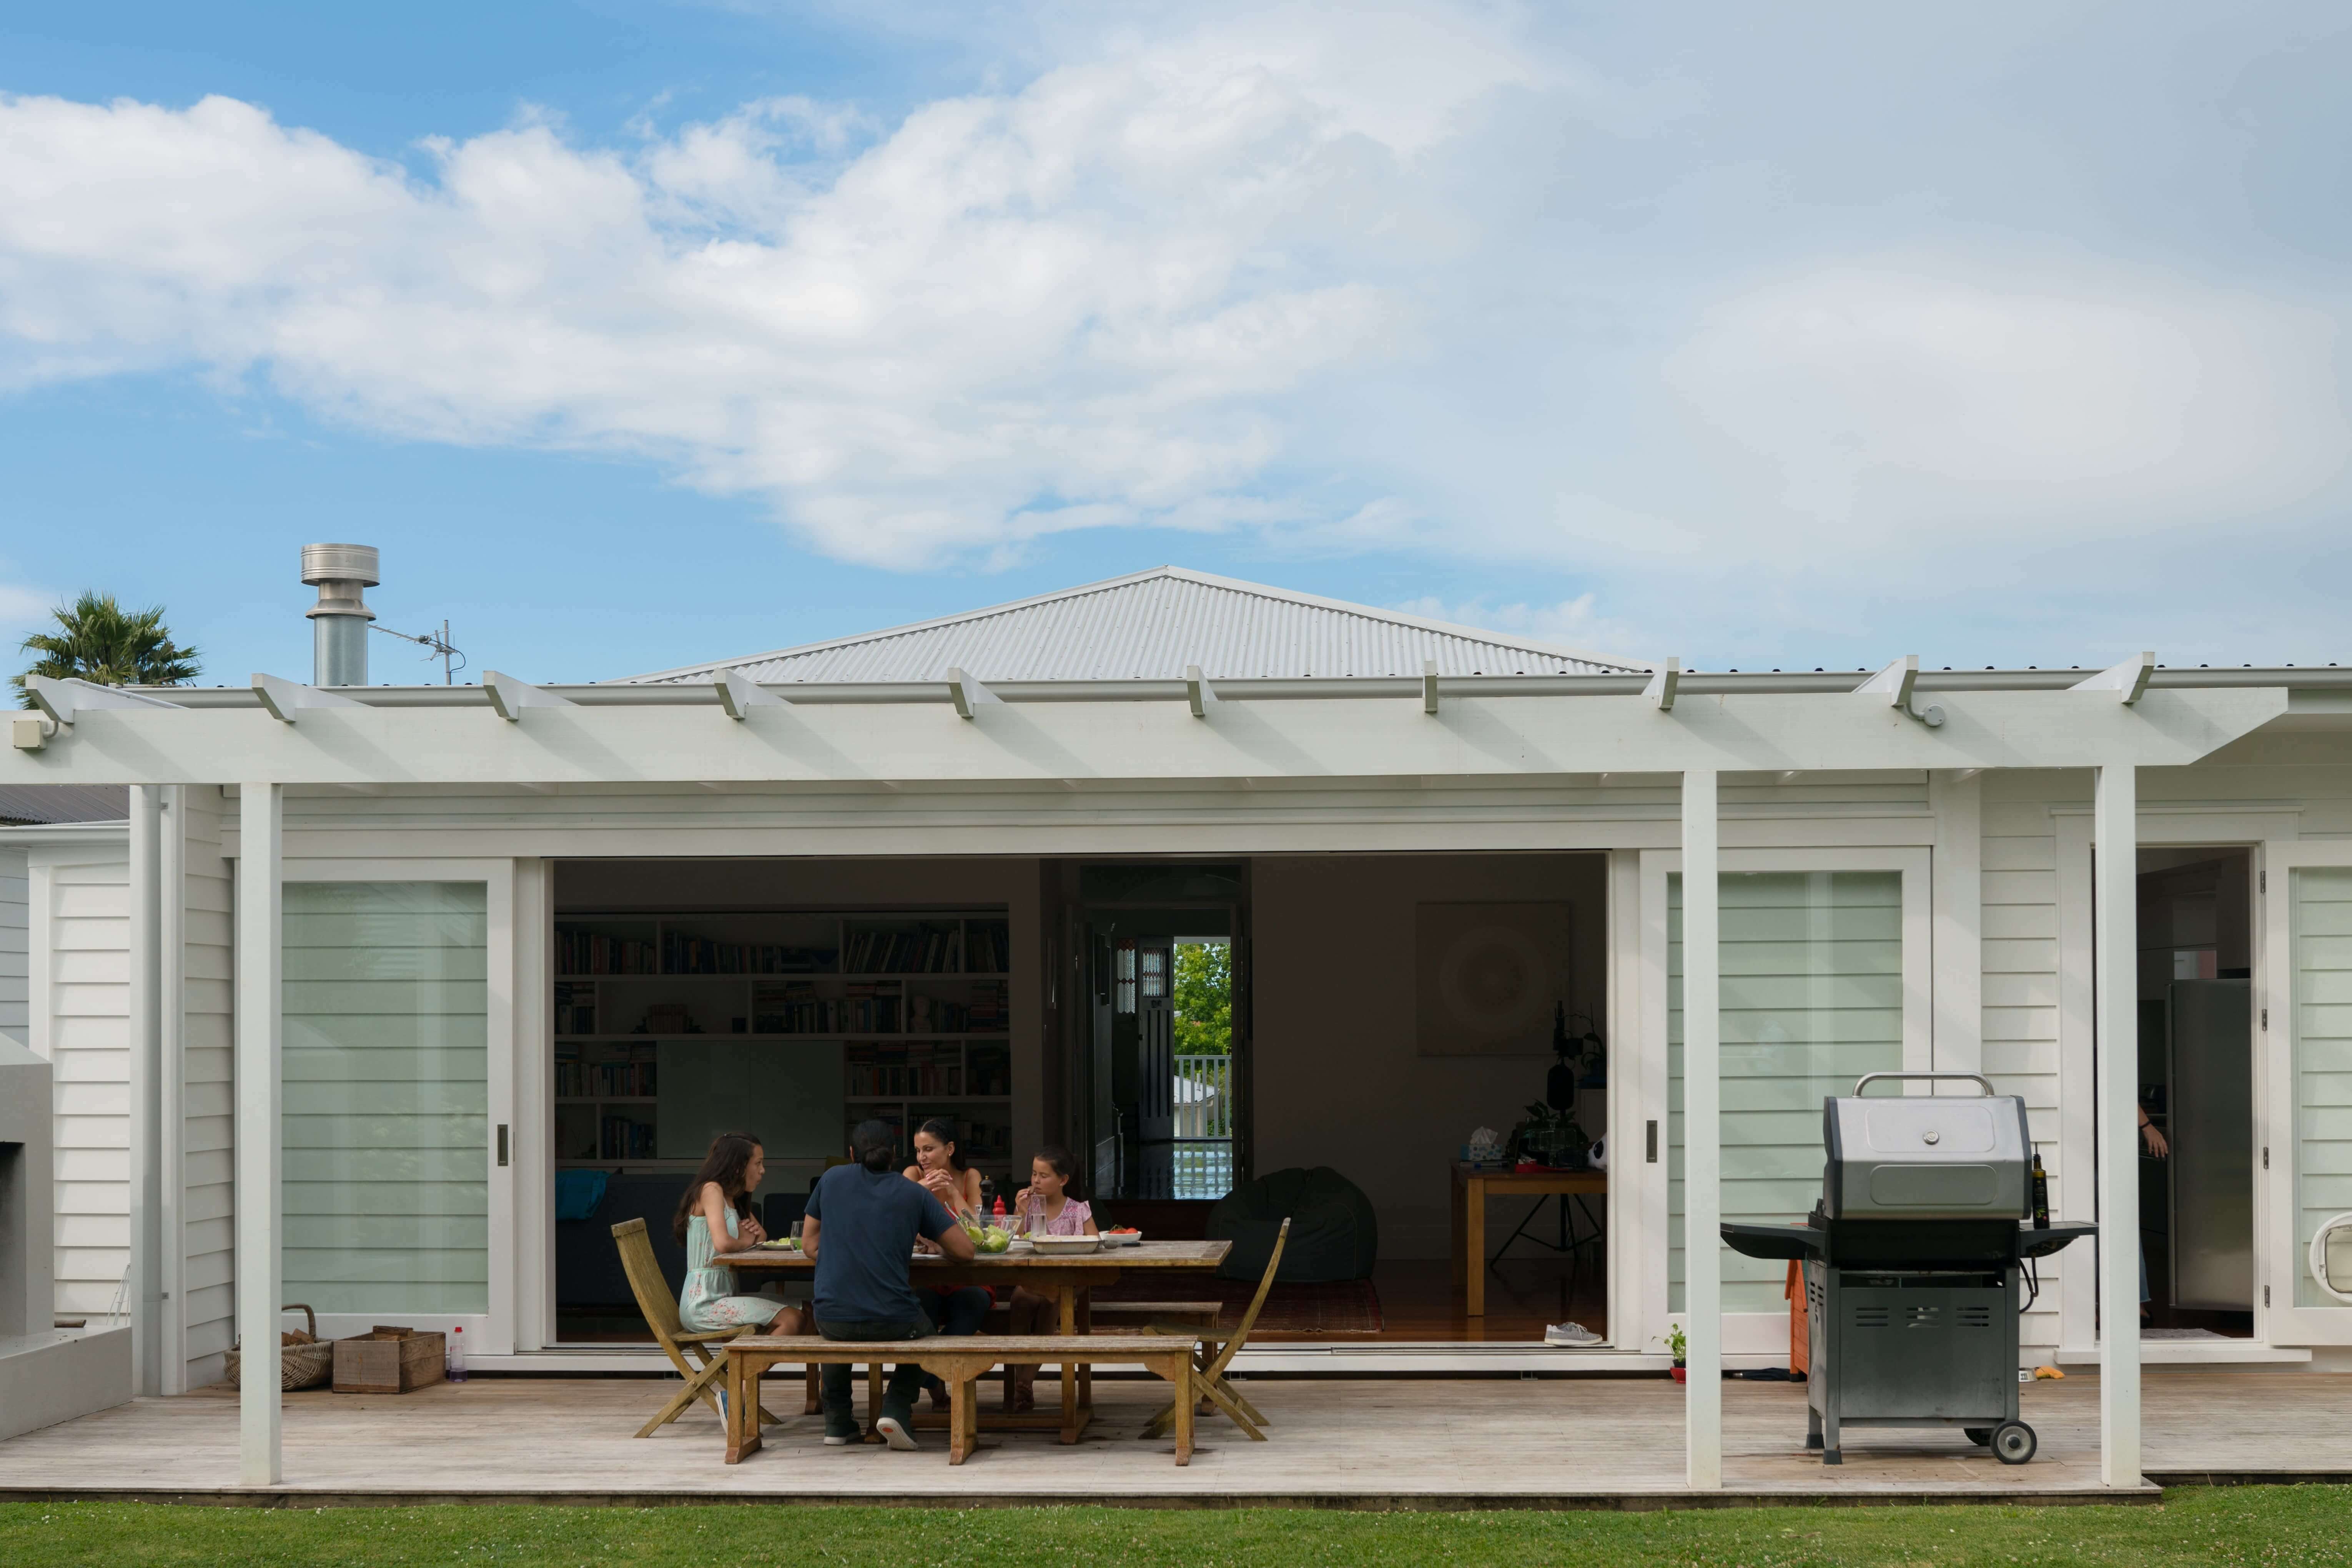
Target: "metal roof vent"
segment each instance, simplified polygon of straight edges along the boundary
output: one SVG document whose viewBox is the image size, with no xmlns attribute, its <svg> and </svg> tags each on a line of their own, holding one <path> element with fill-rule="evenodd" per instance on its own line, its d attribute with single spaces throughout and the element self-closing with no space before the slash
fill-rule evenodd
<svg viewBox="0 0 2352 1568">
<path fill-rule="evenodd" d="M 367 631 L 374 613 L 363 603 L 363 588 L 381 584 L 379 552 L 375 547 L 351 543 L 317 543 L 301 548 L 301 581 L 319 589 L 318 604 L 305 614 L 314 624 L 314 686 L 365 686 L 368 682 Z"/>
</svg>

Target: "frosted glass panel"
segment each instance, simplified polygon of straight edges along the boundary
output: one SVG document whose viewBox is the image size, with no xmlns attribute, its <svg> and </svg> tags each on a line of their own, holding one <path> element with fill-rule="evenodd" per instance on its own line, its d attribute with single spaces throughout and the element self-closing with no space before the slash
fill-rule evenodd
<svg viewBox="0 0 2352 1568">
<path fill-rule="evenodd" d="M 1771 1223 L 1802 1219 L 1819 1198 L 1822 1163 L 1822 1100 L 1849 1092 L 1860 1075 L 1903 1068 L 1902 875 L 1896 871 L 1725 873 L 1720 878 L 1721 1124 L 1724 1219 Z M 1682 879 L 1668 878 L 1668 1051 L 1669 1310 L 1681 1311 L 1685 1302 Z M 1722 1253 L 1725 1312 L 1783 1311 L 1785 1263 L 1748 1258 Z"/>
<path fill-rule="evenodd" d="M 488 1311 L 487 897 L 483 883 L 289 882 L 284 888 L 284 1074 L 283 1164 L 285 1298 L 324 1312 L 478 1314 Z"/>
<path fill-rule="evenodd" d="M 2294 990 L 2295 1191 L 2295 1244 L 2296 1304 L 2300 1307 L 2338 1307 L 2310 1277 L 2307 1258 L 2310 1241 L 2324 1220 L 2352 1209 L 2352 868 L 2294 869 L 2291 921 Z"/>
</svg>

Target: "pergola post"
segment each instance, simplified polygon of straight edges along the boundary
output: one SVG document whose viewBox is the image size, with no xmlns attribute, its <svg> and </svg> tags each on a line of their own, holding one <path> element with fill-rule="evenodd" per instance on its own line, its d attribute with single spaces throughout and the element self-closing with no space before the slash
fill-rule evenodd
<svg viewBox="0 0 2352 1568">
<path fill-rule="evenodd" d="M 240 786 L 236 907 L 235 1066 L 235 1216 L 236 1324 L 243 1350 L 239 1400 L 239 1475 L 245 1485 L 275 1485 L 282 1480 L 281 1398 L 278 1366 L 281 1296 L 281 1026 L 282 785 L 248 783 Z"/>
<path fill-rule="evenodd" d="M 2097 769 L 2094 816 L 2095 963 L 2096 1019 L 2099 1213 L 2101 1465 L 2103 1485 L 2137 1488 L 2144 1482 L 2141 1471 L 2137 1092 L 2137 812 L 2136 767 L 2125 763 Z"/>
<path fill-rule="evenodd" d="M 1693 769 L 1682 774 L 1682 883 L 1685 1281 L 1686 1482 L 1694 1489 L 1719 1489 L 1722 1484 L 1722 1350 L 1720 1214 L 1719 1036 L 1717 773 Z"/>
<path fill-rule="evenodd" d="M 153 784 L 129 787 L 127 806 L 128 910 L 127 1040 L 129 1058 L 130 1124 L 128 1185 L 130 1273 L 127 1288 L 132 1333 L 133 1391 L 142 1396 L 162 1394 L 161 1277 L 164 1169 L 162 1155 L 163 1084 L 162 1038 L 162 788 Z"/>
</svg>

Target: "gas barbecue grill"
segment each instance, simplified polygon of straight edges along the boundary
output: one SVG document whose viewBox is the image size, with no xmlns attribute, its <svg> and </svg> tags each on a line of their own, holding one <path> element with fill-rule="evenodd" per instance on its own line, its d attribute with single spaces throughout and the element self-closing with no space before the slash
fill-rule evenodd
<svg viewBox="0 0 2352 1568">
<path fill-rule="evenodd" d="M 1988 1080 L 1972 1073 L 1873 1073 L 1857 1081 L 1853 1096 L 1824 1100 L 1825 1166 L 1822 1198 L 1804 1225 L 1722 1224 L 1724 1242 L 1744 1256 L 1802 1262 L 1810 1329 L 1809 1448 L 1822 1449 L 1824 1464 L 1840 1464 L 1843 1426 L 1958 1426 L 2006 1464 L 2027 1463 L 2038 1446 L 2032 1429 L 2018 1419 L 2018 1317 L 2038 1289 L 2033 1262 L 2096 1230 L 2088 1223 L 2031 1227 L 2031 1146 L 2021 1099 L 1996 1095 Z M 1968 1079 L 1980 1086 L 1979 1097 L 1864 1096 L 1869 1084 L 1881 1080 Z"/>
</svg>

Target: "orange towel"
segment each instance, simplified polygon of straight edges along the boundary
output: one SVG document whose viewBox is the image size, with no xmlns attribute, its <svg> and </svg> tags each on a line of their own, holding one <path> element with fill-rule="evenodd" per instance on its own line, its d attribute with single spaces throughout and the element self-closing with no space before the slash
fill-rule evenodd
<svg viewBox="0 0 2352 1568">
<path fill-rule="evenodd" d="M 1784 1295 L 1790 1303 L 1790 1371 L 1794 1378 L 1809 1377 L 1809 1317 L 1801 1261 L 1790 1260 L 1788 1265 Z"/>
</svg>

